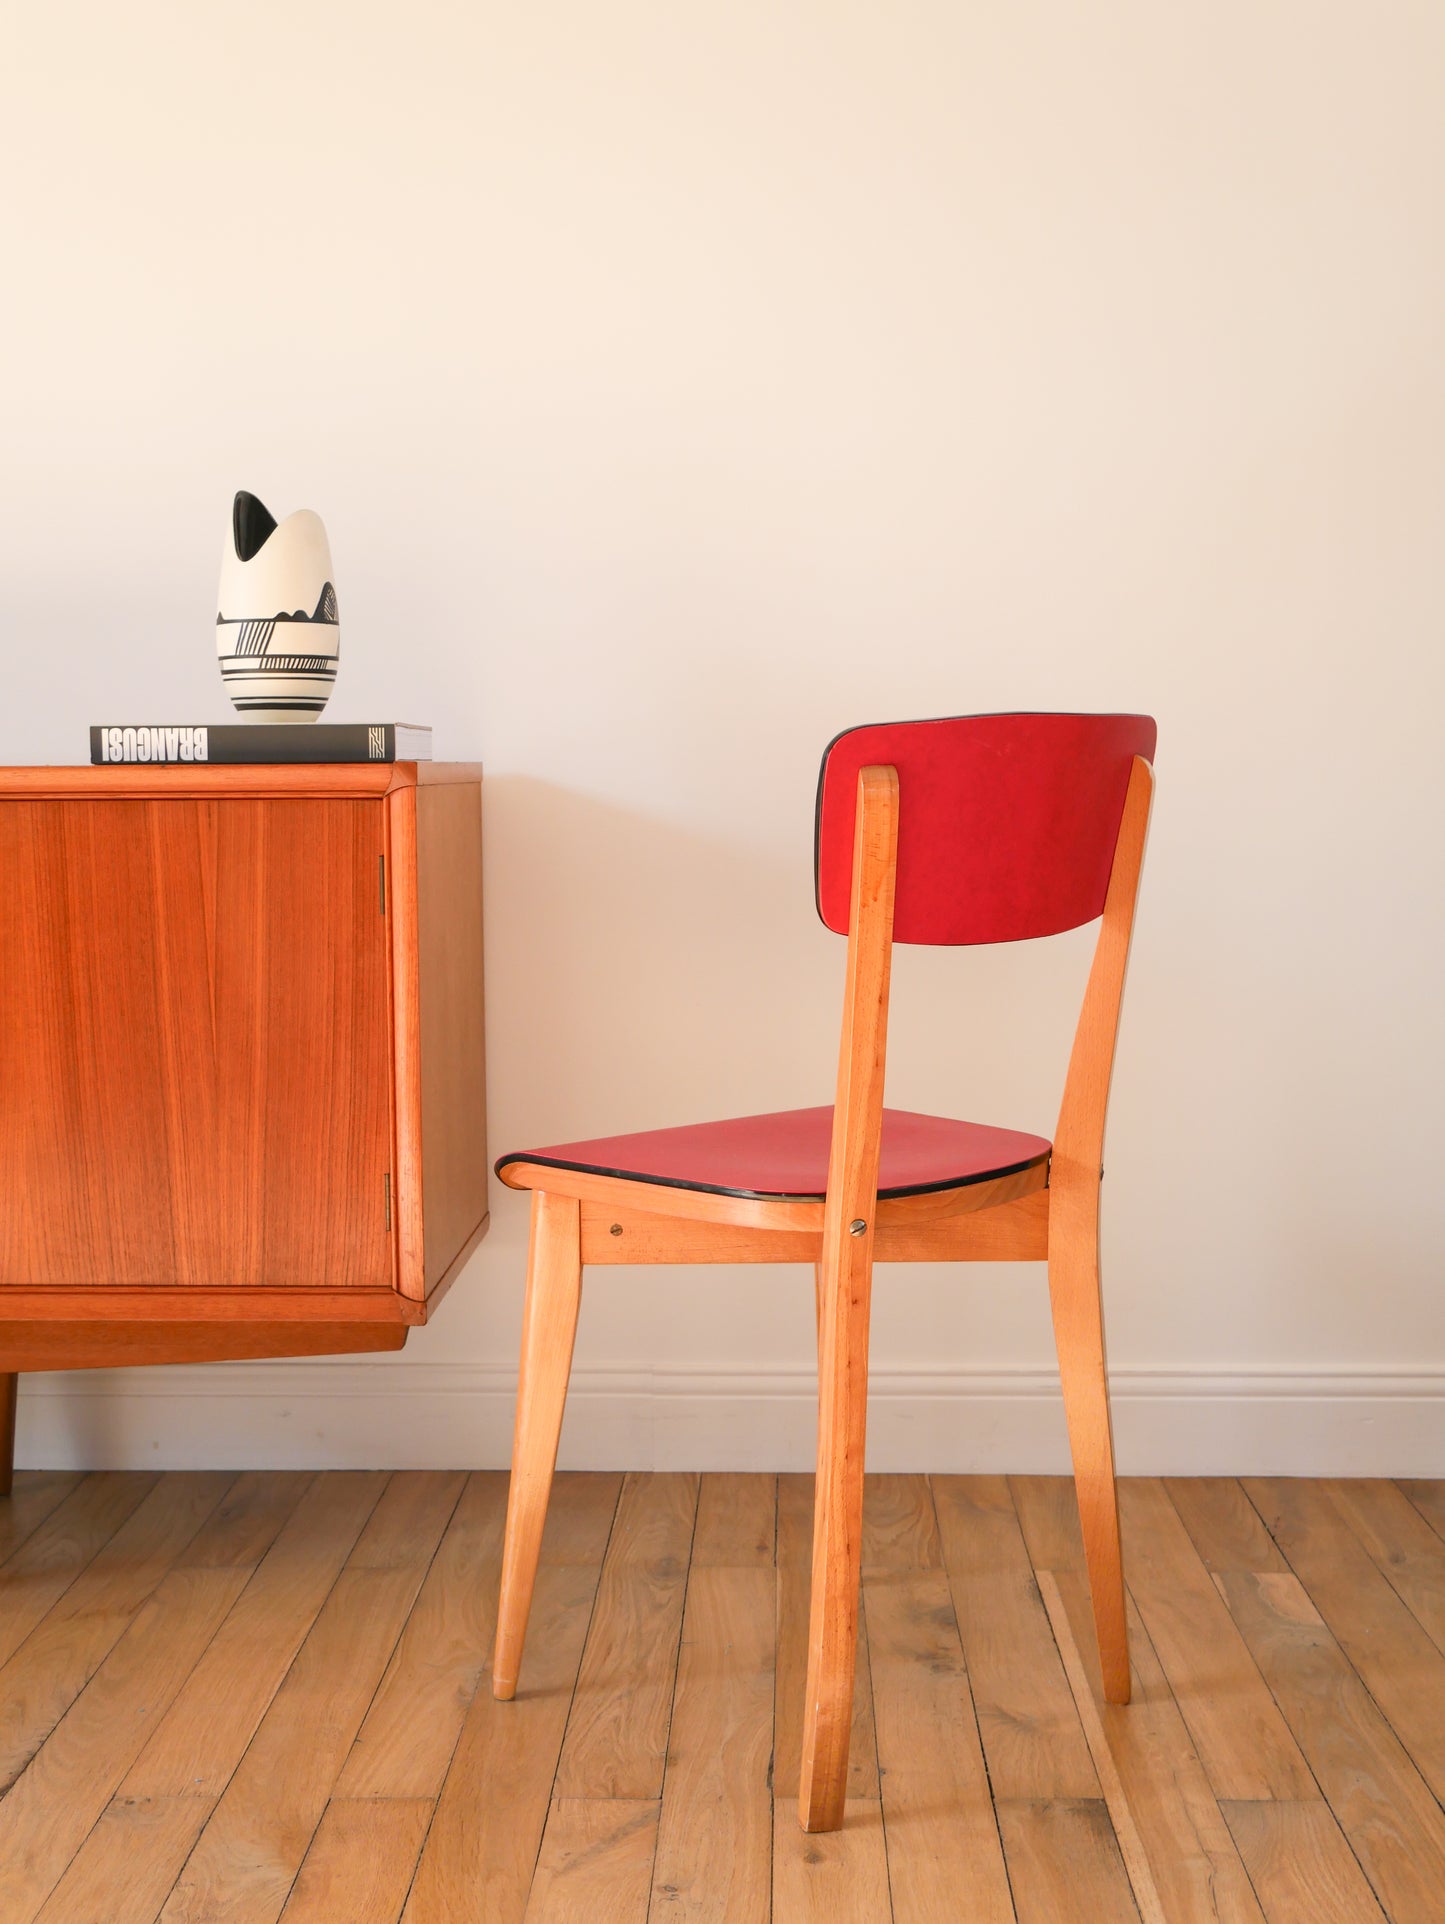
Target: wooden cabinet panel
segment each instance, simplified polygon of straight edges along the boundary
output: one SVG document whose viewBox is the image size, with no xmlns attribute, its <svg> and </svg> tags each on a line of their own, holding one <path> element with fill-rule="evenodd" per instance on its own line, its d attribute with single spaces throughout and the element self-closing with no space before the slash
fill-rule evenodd
<svg viewBox="0 0 1445 1924">
<path fill-rule="evenodd" d="M 482 917 L 482 829 L 479 790 L 473 785 L 419 787 L 416 793 L 416 853 L 419 1065 L 425 1289 L 433 1292 L 462 1249 L 473 1241 L 487 1217 Z"/>
<path fill-rule="evenodd" d="M 391 1088 L 387 924 L 380 895 L 384 800 L 183 795 L 170 799 L 0 800 L 0 1286 L 172 1285 L 288 1288 L 391 1285 L 395 1275 L 383 1184 L 390 1171 Z"/>
<path fill-rule="evenodd" d="M 396 1349 L 433 1311 L 487 1228 L 482 1006 L 480 782 L 476 764 L 293 764 L 232 766 L 0 769 L 0 1496 L 7 1487 L 15 1371 Z"/>
</svg>

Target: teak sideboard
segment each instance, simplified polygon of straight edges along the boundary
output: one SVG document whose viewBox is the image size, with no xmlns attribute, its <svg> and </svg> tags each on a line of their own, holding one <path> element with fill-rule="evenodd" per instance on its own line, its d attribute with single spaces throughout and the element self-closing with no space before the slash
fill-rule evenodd
<svg viewBox="0 0 1445 1924">
<path fill-rule="evenodd" d="M 472 764 L 393 764 L 0 769 L 0 1489 L 9 1488 L 17 1372 L 397 1349 L 440 1299 L 488 1227 L 482 978 L 481 768 Z"/>
</svg>

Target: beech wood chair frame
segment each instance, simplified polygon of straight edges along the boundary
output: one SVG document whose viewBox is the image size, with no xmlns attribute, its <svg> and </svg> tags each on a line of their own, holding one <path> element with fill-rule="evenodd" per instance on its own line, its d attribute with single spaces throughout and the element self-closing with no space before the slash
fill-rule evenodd
<svg viewBox="0 0 1445 1924">
<path fill-rule="evenodd" d="M 898 777 L 891 765 L 860 770 L 840 1056 L 826 1197 L 821 1201 L 738 1197 L 519 1162 L 504 1167 L 504 1182 L 534 1191 L 518 1397 L 493 1680 L 494 1696 L 505 1701 L 515 1695 L 570 1370 L 585 1265 L 814 1262 L 819 1357 L 819 1416 L 808 1661 L 799 1816 L 805 1831 L 835 1830 L 843 1822 L 858 1620 L 871 1280 L 875 1261 L 1045 1261 L 1105 1696 L 1111 1704 L 1129 1702 L 1130 1672 L 1100 1285 L 1099 1210 L 1107 1098 L 1153 787 L 1151 763 L 1134 756 L 1099 929 L 1049 1161 L 1010 1175 L 939 1192 L 879 1199 L 878 1183 L 899 813 Z"/>
</svg>

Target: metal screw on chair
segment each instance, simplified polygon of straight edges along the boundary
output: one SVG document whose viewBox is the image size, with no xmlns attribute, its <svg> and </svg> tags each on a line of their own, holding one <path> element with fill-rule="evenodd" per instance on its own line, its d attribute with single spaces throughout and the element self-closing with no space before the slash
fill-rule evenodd
<svg viewBox="0 0 1445 1924">
<path fill-rule="evenodd" d="M 620 1236 L 623 1232 L 623 1228 L 621 1224 L 614 1223 L 610 1228 L 610 1234 L 614 1236 Z"/>
<path fill-rule="evenodd" d="M 856 1219 L 849 1223 L 849 1235 L 855 1237 L 859 1237 L 865 1234 L 867 1230 L 867 1222 L 862 1219 Z"/>
</svg>

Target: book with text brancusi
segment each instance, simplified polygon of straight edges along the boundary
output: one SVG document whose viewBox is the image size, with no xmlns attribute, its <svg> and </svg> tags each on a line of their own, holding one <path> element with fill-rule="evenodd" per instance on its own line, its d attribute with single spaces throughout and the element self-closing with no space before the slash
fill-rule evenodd
<svg viewBox="0 0 1445 1924">
<path fill-rule="evenodd" d="M 406 724 L 284 724 L 242 723 L 219 725 L 98 725 L 90 727 L 90 760 L 93 765 L 132 764 L 251 764 L 393 762 L 432 759 L 431 728 Z"/>
</svg>

